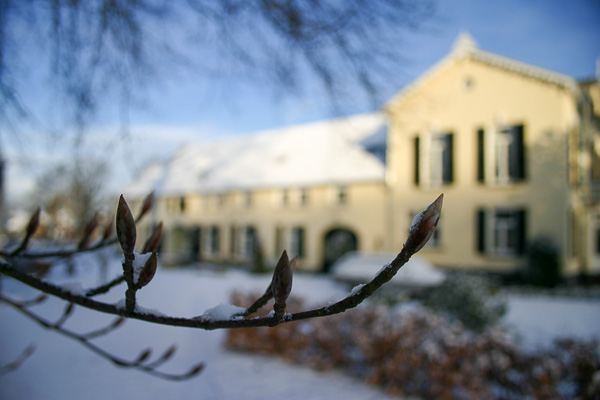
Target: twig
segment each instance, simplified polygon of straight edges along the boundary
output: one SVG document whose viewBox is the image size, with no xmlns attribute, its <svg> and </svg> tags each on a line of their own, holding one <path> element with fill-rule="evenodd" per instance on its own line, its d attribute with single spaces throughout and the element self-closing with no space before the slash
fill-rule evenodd
<svg viewBox="0 0 600 400">
<path fill-rule="evenodd" d="M 92 297 L 98 295 L 103 294 L 107 292 L 112 288 L 116 286 L 125 281 L 125 278 L 122 274 L 111 281 L 107 282 L 107 283 L 102 285 L 95 288 L 88 289 L 85 294 L 88 297 Z"/>
<path fill-rule="evenodd" d="M 170 347 L 163 355 L 153 362 L 143 364 L 149 358 L 150 354 L 149 350 L 145 350 L 133 361 L 127 360 L 117 357 L 89 341 L 89 339 L 97 337 L 102 334 L 106 334 L 117 328 L 121 323 L 114 323 L 91 334 L 82 335 L 61 326 L 68 317 L 70 312 L 66 310 L 56 324 L 46 320 L 33 312 L 21 303 L 0 294 L 0 300 L 12 306 L 24 315 L 36 322 L 45 328 L 52 330 L 62 335 L 70 338 L 78 342 L 91 351 L 120 367 L 137 369 L 154 376 L 169 380 L 179 381 L 191 378 L 195 376 L 202 371 L 204 364 L 202 363 L 193 367 L 188 371 L 182 374 L 171 374 L 156 370 L 157 367 L 163 364 L 174 354 L 174 346 Z M 0 374 L 16 369 L 30 354 L 34 350 L 30 350 L 29 354 L 22 355 L 16 360 L 0 369 Z"/>
<path fill-rule="evenodd" d="M 0 367 L 0 377 L 14 371 L 20 367 L 24 361 L 25 361 L 32 355 L 36 348 L 33 344 L 28 345 L 23 351 L 16 359 L 9 363 L 5 365 Z"/>
</svg>

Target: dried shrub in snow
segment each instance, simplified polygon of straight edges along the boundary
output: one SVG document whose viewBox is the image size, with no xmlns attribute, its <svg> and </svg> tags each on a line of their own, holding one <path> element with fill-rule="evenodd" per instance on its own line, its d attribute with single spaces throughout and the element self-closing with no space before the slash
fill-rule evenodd
<svg viewBox="0 0 600 400">
<path fill-rule="evenodd" d="M 342 368 L 352 375 L 379 386 L 394 394 L 413 395 L 425 398 L 473 399 L 566 398 L 597 398 L 600 393 L 600 360 L 597 343 L 587 343 L 568 340 L 557 342 L 552 350 L 536 353 L 526 353 L 520 349 L 514 337 L 499 328 L 489 328 L 479 333 L 468 329 L 460 322 L 435 313 L 417 303 L 409 303 L 399 307 L 367 306 L 328 318 L 295 322 L 272 328 L 240 329 L 228 331 L 225 346 L 235 350 L 278 355 L 290 361 L 322 370 Z M 254 297 L 235 292 L 232 300 L 238 304 L 248 304 Z M 290 307 L 302 307 L 303 301 L 292 297 L 289 301 Z"/>
</svg>

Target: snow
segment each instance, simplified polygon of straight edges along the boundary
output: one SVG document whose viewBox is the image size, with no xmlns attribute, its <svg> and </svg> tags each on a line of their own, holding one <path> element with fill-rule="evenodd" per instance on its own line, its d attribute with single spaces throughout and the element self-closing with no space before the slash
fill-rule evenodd
<svg viewBox="0 0 600 400">
<path fill-rule="evenodd" d="M 44 329 L 6 305 L 0 304 L 0 322 L 3 330 L 0 345 L 0 365 L 10 362 L 30 344 L 36 344 L 36 351 L 18 370 L 0 378 L 0 398 L 5 399 L 96 399 L 163 399 L 167 398 L 236 399 L 392 399 L 381 391 L 337 372 L 320 372 L 289 364 L 280 359 L 229 352 L 220 345 L 225 334 L 223 330 L 209 331 L 162 326 L 138 321 L 128 321 L 115 332 L 93 341 L 107 350 L 133 360 L 147 347 L 151 347 L 156 358 L 173 343 L 179 347 L 172 359 L 161 368 L 166 372 L 181 373 L 204 360 L 206 369 L 196 378 L 181 382 L 171 382 L 152 377 L 139 371 L 119 368 L 85 349 L 76 342 Z M 176 316 L 191 317 L 211 308 L 230 316 L 235 307 L 227 305 L 234 289 L 262 294 L 272 278 L 266 275 L 258 276 L 235 270 L 221 272 L 186 269 L 168 269 L 159 267 L 156 278 L 137 295 L 140 309 L 155 309 L 162 313 Z M 514 327 L 526 346 L 549 346 L 554 338 L 567 334 L 585 338 L 598 337 L 600 330 L 600 299 L 569 299 L 544 296 L 521 296 L 507 294 L 509 310 L 504 322 Z M 347 296 L 348 289 L 325 276 L 316 276 L 297 273 L 294 278 L 294 294 L 310 299 L 318 306 Z M 72 316 L 64 327 L 84 333 L 109 324 L 116 318 L 77 307 Z M 77 262 L 77 270 L 85 286 L 97 284 L 99 275 L 112 279 L 122 269 L 117 256 L 108 271 L 101 271 L 90 256 L 86 256 Z M 52 299 L 33 308 L 35 312 L 57 320 L 62 313 L 65 303 Z M 37 292 L 5 277 L 2 283 L 4 292 L 34 298 Z M 106 295 L 99 296 L 102 301 L 115 303 L 124 297 L 125 285 L 121 285 Z M 64 273 L 67 268 L 60 267 L 52 271 L 50 280 L 64 284 L 75 280 Z"/>
<path fill-rule="evenodd" d="M 385 164 L 374 154 L 367 149 L 385 146 L 386 135 L 385 120 L 382 114 L 372 113 L 255 133 L 242 137 L 182 146 L 171 159 L 164 163 L 153 163 L 125 190 L 128 197 L 141 198 L 153 190 L 159 195 L 179 195 L 187 193 L 216 192 L 272 187 L 306 186 L 307 185 L 372 181 L 384 181 Z"/>
<path fill-rule="evenodd" d="M 154 349 L 151 360 L 156 358 L 172 344 L 176 344 L 178 349 L 170 361 L 163 366 L 164 372 L 183 373 L 199 362 L 206 362 L 205 370 L 196 378 L 181 382 L 165 381 L 135 370 L 119 368 L 85 349 L 76 342 L 44 329 L 0 302 L 0 323 L 2 327 L 2 339 L 0 343 L 0 365 L 10 362 L 31 343 L 36 344 L 37 350 L 18 370 L 0 378 L 0 399 L 80 399 L 83 395 L 87 400 L 106 399 L 165 399 L 200 398 L 204 400 L 233 399 L 270 399 L 281 398 L 302 400 L 309 399 L 393 399 L 381 391 L 337 372 L 320 372 L 289 364 L 276 358 L 251 356 L 228 351 L 221 346 L 226 331 L 221 330 L 209 331 L 162 326 L 133 320 L 127 322 L 115 332 L 94 341 L 115 354 L 134 360 L 146 347 Z M 192 317 L 220 303 L 227 304 L 234 289 L 253 291 L 260 295 L 270 283 L 271 277 L 266 275 L 255 276 L 239 271 L 217 272 L 160 268 L 155 279 L 137 294 L 139 307 L 157 310 L 162 313 L 177 316 Z M 294 279 L 294 293 L 325 304 L 329 300 L 343 298 L 347 293 L 347 289 L 321 277 L 297 273 Z M 110 324 L 114 317 L 76 307 L 73 317 L 66 322 L 65 327 L 84 333 Z M 106 275 L 111 280 L 121 269 L 120 260 L 116 259 L 110 271 L 102 273 L 91 262 L 91 257 L 77 267 L 77 271 L 84 276 L 84 285 L 96 285 L 98 275 Z M 52 299 L 34 308 L 35 312 L 59 319 L 65 303 Z M 3 290 L 9 293 L 21 293 L 26 298 L 33 298 L 36 292 L 10 279 L 3 279 Z M 106 295 L 99 296 L 99 300 L 115 303 L 124 297 L 125 285 L 121 285 Z M 62 282 L 73 280 L 64 274 L 64 269 L 53 271 L 52 280 Z"/>
<path fill-rule="evenodd" d="M 384 268 L 388 267 L 388 263 L 396 257 L 396 253 L 372 253 L 352 252 L 347 254 L 335 263 L 332 267 L 332 276 L 338 280 L 356 283 L 365 283 L 369 281 Z M 443 272 L 437 270 L 425 259 L 415 254 L 398 272 L 392 279 L 391 283 L 398 285 L 419 287 L 440 284 L 444 278 Z"/>
<path fill-rule="evenodd" d="M 150 257 L 153 254 L 150 252 L 143 254 L 139 254 L 136 252 L 134 252 L 133 269 L 133 280 L 134 284 L 137 284 L 140 275 L 143 270 L 144 267 L 146 262 Z"/>
<path fill-rule="evenodd" d="M 197 318 L 204 320 L 212 321 L 217 320 L 227 320 L 234 319 L 234 317 L 243 318 L 239 315 L 245 313 L 245 308 L 228 304 L 222 303 L 218 305 L 205 311 L 203 315 Z"/>
</svg>

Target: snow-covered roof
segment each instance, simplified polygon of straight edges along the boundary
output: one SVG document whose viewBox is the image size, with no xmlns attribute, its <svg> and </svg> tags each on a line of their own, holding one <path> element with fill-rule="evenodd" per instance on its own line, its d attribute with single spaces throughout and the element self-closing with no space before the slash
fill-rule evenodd
<svg viewBox="0 0 600 400">
<path fill-rule="evenodd" d="M 527 77 L 558 86 L 565 89 L 578 96 L 579 90 L 576 82 L 572 77 L 515 60 L 495 54 L 484 51 L 479 48 L 476 42 L 470 34 L 463 32 L 458 37 L 453 44 L 451 52 L 423 74 L 417 79 L 402 90 L 388 102 L 386 108 L 391 108 L 418 88 L 426 81 L 437 74 L 451 64 L 464 59 L 471 59 L 477 61 Z"/>
<path fill-rule="evenodd" d="M 129 197 L 139 198 L 154 190 L 157 195 L 180 195 L 190 193 L 223 192 L 233 190 L 246 190 L 258 188 L 304 186 L 333 183 L 342 184 L 384 180 L 385 164 L 376 156 L 367 150 L 377 142 L 385 146 L 386 136 L 386 120 L 382 113 L 372 113 L 277 129 L 211 142 L 183 145 L 168 162 L 157 162 L 147 167 L 125 191 Z"/>
</svg>

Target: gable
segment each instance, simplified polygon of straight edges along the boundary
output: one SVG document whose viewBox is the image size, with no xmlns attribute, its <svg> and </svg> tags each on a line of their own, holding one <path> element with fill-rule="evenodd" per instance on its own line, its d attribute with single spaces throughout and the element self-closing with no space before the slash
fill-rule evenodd
<svg viewBox="0 0 600 400">
<path fill-rule="evenodd" d="M 533 82 L 568 92 L 575 97 L 579 97 L 579 91 L 576 82 L 570 77 L 491 53 L 485 52 L 478 49 L 473 39 L 467 34 L 462 34 L 457 40 L 450 54 L 441 60 L 431 68 L 401 91 L 386 104 L 385 109 L 388 114 L 395 113 L 407 103 L 416 97 L 421 97 L 445 79 L 457 68 L 464 68 L 468 70 L 470 67 L 479 66 L 483 69 L 479 71 L 487 70 L 489 75 L 484 78 L 491 81 L 500 80 L 504 77 L 508 79 L 513 78 L 513 82 L 520 82 L 524 84 Z M 468 71 L 463 71 L 465 74 L 457 84 L 459 86 L 468 84 Z M 471 83 L 478 84 L 471 79 Z"/>
</svg>

